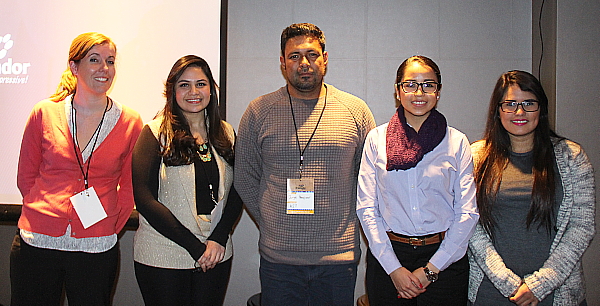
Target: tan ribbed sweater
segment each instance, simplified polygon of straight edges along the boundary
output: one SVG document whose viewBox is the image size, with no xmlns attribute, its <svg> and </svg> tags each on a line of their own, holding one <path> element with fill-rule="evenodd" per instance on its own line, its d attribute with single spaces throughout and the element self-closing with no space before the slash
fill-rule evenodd
<svg viewBox="0 0 600 306">
<path fill-rule="evenodd" d="M 375 124 L 372 114 L 365 103 L 360 99 L 327 84 L 327 97 L 311 100 L 292 99 L 293 110 L 298 129 L 300 149 L 297 143 L 289 96 L 285 87 L 251 101 L 241 120 L 236 148 L 236 166 L 234 183 L 248 210 L 257 223 L 260 231 L 259 250 L 262 257 L 270 262 L 300 265 L 338 264 L 354 262 L 360 258 L 358 221 L 355 213 L 356 199 L 357 173 L 365 137 Z M 288 178 L 299 178 L 300 150 L 305 147 L 316 126 L 325 103 L 325 110 L 314 135 L 304 154 L 304 168 L 303 177 L 312 177 L 315 182 L 315 215 L 286 215 L 286 182 Z"/>
</svg>

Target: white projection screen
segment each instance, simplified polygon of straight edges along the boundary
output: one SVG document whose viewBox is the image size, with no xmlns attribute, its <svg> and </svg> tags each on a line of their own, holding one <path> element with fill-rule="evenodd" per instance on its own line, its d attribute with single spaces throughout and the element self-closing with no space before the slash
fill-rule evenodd
<svg viewBox="0 0 600 306">
<path fill-rule="evenodd" d="M 220 75 L 221 45 L 221 12 L 222 4 L 220 0 L 110 0 L 102 1 L 78 0 L 0 0 L 0 200 L 0 204 L 21 204 L 21 197 L 16 185 L 17 164 L 23 128 L 34 104 L 54 93 L 62 73 L 67 67 L 68 52 L 71 42 L 77 35 L 87 32 L 100 32 L 110 37 L 117 44 L 117 74 L 109 96 L 139 112 L 145 122 L 151 120 L 164 104 L 163 92 L 164 82 L 173 63 L 183 55 L 196 54 L 207 60 L 218 83 Z"/>
</svg>

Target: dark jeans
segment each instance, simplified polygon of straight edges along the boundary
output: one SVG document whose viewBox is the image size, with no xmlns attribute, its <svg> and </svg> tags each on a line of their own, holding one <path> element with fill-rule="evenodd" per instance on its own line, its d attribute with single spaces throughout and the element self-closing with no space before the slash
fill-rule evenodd
<svg viewBox="0 0 600 306">
<path fill-rule="evenodd" d="M 411 305 L 442 305 L 446 306 L 455 305 L 463 306 L 467 304 L 468 290 L 469 268 L 468 259 L 466 255 L 461 259 L 451 265 L 439 274 L 438 280 L 427 287 L 425 292 L 412 299 L 406 299 L 398 298 L 398 293 L 390 277 L 381 266 L 377 259 L 373 255 L 369 249 L 367 255 L 366 286 L 370 306 Z M 392 246 L 402 266 L 411 271 L 426 265 L 429 260 L 437 250 L 440 244 L 436 244 L 425 246 L 414 247 L 403 243 L 392 241 Z"/>
<path fill-rule="evenodd" d="M 24 305 L 28 306 L 35 305 L 59 305 L 64 286 L 69 306 L 86 305 L 110 305 L 112 291 L 114 286 L 119 257 L 118 244 L 106 252 L 98 253 L 73 252 L 39 248 L 31 246 L 22 241 L 18 233 L 13 240 L 10 257 L 11 305 L 16 306 Z"/>
<path fill-rule="evenodd" d="M 261 299 L 261 306 L 296 306 L 305 305 L 316 306 L 320 305 L 327 306 L 349 306 L 354 304 L 354 295 L 357 272 L 357 263 L 334 265 L 292 265 L 272 263 L 261 257 L 260 263 Z"/>
<path fill-rule="evenodd" d="M 136 278 L 139 286 L 146 306 L 154 305 L 166 306 L 170 305 L 177 306 L 223 305 L 231 270 L 232 262 L 232 258 L 226 261 L 218 264 L 214 268 L 204 272 L 191 269 L 171 269 L 154 267 L 135 262 L 134 263 Z"/>
</svg>

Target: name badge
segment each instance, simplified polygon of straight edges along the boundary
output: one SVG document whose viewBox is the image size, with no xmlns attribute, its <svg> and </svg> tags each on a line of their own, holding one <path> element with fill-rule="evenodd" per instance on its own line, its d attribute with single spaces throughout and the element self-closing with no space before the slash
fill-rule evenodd
<svg viewBox="0 0 600 306">
<path fill-rule="evenodd" d="M 301 179 L 287 179 L 287 214 L 314 214 L 314 180 L 311 178 L 305 178 Z"/>
<path fill-rule="evenodd" d="M 93 186 L 71 197 L 70 200 L 77 214 L 85 229 L 91 226 L 107 217 L 107 215 L 97 195 Z"/>
</svg>

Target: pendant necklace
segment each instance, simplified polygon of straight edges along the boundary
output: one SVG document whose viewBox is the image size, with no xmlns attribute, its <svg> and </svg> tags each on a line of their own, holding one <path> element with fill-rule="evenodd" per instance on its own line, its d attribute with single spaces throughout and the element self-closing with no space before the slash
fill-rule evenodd
<svg viewBox="0 0 600 306">
<path fill-rule="evenodd" d="M 205 142 L 197 147 L 197 152 L 200 158 L 203 162 L 208 162 L 212 160 L 212 155 L 209 148 L 207 144 L 209 142 Z"/>
</svg>

